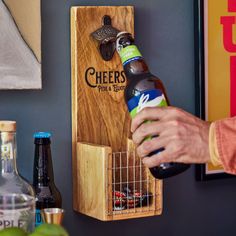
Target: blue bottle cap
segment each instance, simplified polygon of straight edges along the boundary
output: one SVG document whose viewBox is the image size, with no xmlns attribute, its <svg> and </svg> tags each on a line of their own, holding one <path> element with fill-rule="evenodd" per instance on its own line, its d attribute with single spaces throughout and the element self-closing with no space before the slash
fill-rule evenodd
<svg viewBox="0 0 236 236">
<path fill-rule="evenodd" d="M 35 133 L 34 134 L 34 138 L 50 138 L 51 137 L 51 133 L 47 132 L 37 132 Z"/>
</svg>

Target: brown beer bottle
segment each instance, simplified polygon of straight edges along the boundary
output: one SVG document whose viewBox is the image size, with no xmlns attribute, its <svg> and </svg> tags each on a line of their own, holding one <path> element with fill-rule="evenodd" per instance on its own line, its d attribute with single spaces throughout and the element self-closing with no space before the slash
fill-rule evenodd
<svg viewBox="0 0 236 236">
<path fill-rule="evenodd" d="M 153 107 L 157 106 L 159 107 L 168 106 L 169 102 L 166 94 L 165 89 L 160 79 L 150 73 L 148 67 L 138 49 L 134 44 L 134 40 L 131 34 L 127 32 L 120 32 L 117 36 L 116 44 L 116 48 L 120 56 L 123 66 L 124 70 L 127 80 L 127 86 L 125 90 L 125 98 L 128 109 L 130 114 L 133 119 L 139 111 L 146 107 Z M 150 169 L 151 173 L 155 178 L 162 179 L 170 177 L 178 174 L 184 171 L 190 167 L 190 165 L 182 163 L 165 163 L 158 166 Z M 149 154 L 149 156 L 164 150 L 164 146 L 163 148 L 155 151 Z"/>
<path fill-rule="evenodd" d="M 50 141 L 51 134 L 48 132 L 38 132 L 34 134 L 35 153 L 34 162 L 33 185 L 36 195 L 36 203 L 35 226 L 37 227 L 43 223 L 40 211 L 45 208 L 61 208 L 62 204 L 62 200 L 61 195 L 54 182 L 53 164 L 51 154 L 51 146 L 50 148 L 51 140 Z"/>
</svg>

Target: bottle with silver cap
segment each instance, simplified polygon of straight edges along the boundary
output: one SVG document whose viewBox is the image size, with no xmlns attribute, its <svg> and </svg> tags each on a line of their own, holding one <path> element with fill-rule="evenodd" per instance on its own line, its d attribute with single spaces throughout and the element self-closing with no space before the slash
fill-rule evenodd
<svg viewBox="0 0 236 236">
<path fill-rule="evenodd" d="M 16 146 L 16 121 L 0 121 L 0 172 L 0 230 L 5 228 L 12 227 L 18 227 L 22 228 L 28 232 L 32 232 L 34 228 L 35 202 L 35 198 L 34 191 L 30 184 L 24 179 L 19 175 L 16 164 L 17 147 Z"/>
</svg>

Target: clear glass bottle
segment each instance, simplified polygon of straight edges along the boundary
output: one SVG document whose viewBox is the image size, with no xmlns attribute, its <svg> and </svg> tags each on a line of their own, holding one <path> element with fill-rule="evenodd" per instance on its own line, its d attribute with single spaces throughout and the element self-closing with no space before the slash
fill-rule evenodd
<svg viewBox="0 0 236 236">
<path fill-rule="evenodd" d="M 5 228 L 12 227 L 18 227 L 23 228 L 26 232 L 31 232 L 34 230 L 35 210 L 35 198 L 34 191 L 30 184 L 19 175 L 16 164 L 16 156 L 17 152 L 16 143 L 16 121 L 0 121 L 0 159 L 1 157 L 0 166 L 0 221 L 0 230 Z"/>
</svg>

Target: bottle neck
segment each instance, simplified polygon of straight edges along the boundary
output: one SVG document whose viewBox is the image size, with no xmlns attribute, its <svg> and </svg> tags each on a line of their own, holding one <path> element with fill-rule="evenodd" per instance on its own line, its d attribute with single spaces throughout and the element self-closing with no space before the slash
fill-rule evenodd
<svg viewBox="0 0 236 236">
<path fill-rule="evenodd" d="M 16 155 L 17 151 L 16 144 L 16 133 L 14 132 L 0 132 L 0 154 L 1 160 L 0 165 L 1 175 L 3 176 L 7 174 L 18 174 L 17 168 L 16 165 Z"/>
<path fill-rule="evenodd" d="M 34 169 L 33 180 L 33 185 L 36 186 L 47 186 L 54 183 L 53 165 L 52 164 L 51 151 L 50 144 L 36 144 L 35 147 Z"/>
<path fill-rule="evenodd" d="M 130 33 L 126 32 L 121 32 L 117 35 L 116 44 L 116 49 L 121 59 L 127 79 L 134 76 L 150 73 L 147 65 L 142 55 L 137 47 L 134 42 L 134 39 Z"/>
<path fill-rule="evenodd" d="M 135 75 L 139 75 L 149 73 L 149 70 L 147 65 L 139 50 L 136 45 L 134 45 L 132 41 L 125 41 L 125 43 L 124 45 L 120 45 L 120 49 L 118 49 L 118 52 L 120 56 L 124 69 L 125 73 L 127 78 L 131 77 Z"/>
<path fill-rule="evenodd" d="M 143 58 L 139 58 L 139 59 L 132 60 L 124 64 L 123 65 L 126 77 L 128 78 L 126 79 L 132 78 L 134 76 L 146 74 L 150 73 L 147 65 Z"/>
</svg>

